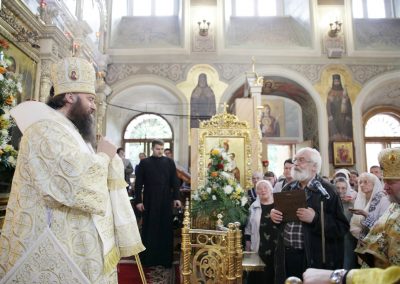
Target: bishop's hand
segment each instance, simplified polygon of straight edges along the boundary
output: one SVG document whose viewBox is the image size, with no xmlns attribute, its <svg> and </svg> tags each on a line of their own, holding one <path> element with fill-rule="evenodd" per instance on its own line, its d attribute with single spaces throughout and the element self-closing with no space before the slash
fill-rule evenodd
<svg viewBox="0 0 400 284">
<path fill-rule="evenodd" d="M 102 137 L 99 141 L 97 147 L 97 151 L 98 153 L 102 152 L 108 155 L 110 158 L 111 159 L 116 155 L 117 147 L 111 142 L 106 138 Z"/>
</svg>

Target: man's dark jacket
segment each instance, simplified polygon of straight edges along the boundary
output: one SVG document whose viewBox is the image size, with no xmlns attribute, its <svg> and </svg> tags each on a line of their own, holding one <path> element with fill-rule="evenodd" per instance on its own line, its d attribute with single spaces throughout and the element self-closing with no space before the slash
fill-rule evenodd
<svg viewBox="0 0 400 284">
<path fill-rule="evenodd" d="M 331 197 L 327 201 L 316 188 L 307 188 L 303 189 L 309 192 L 307 199 L 307 206 L 313 208 L 316 213 L 312 223 L 302 223 L 304 236 L 304 247 L 306 262 L 306 268 L 314 268 L 337 269 L 343 267 L 344 249 L 344 236 L 349 230 L 349 223 L 344 214 L 342 203 L 333 185 L 326 182 L 318 176 L 316 177 Z M 284 283 L 285 279 L 285 261 L 283 233 L 285 223 L 280 223 L 280 230 L 281 232 L 278 238 L 275 255 L 275 283 Z M 325 241 L 326 261 L 324 265 L 322 259 L 321 222 L 321 200 L 324 200 L 325 234 Z M 281 191 L 286 191 L 300 189 L 298 181 L 294 181 L 286 185 Z"/>
</svg>

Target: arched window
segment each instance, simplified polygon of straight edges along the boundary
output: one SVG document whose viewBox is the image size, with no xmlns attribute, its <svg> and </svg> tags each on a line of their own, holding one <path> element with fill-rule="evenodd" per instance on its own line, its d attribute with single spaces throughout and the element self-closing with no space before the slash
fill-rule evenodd
<svg viewBox="0 0 400 284">
<path fill-rule="evenodd" d="M 130 159 L 133 165 L 139 164 L 139 153 L 144 152 L 148 157 L 151 153 L 151 141 L 155 139 L 161 139 L 165 141 L 164 148 L 173 148 L 173 136 L 172 129 L 166 120 L 161 116 L 154 114 L 141 114 L 130 121 L 125 130 L 123 140 L 126 156 L 126 158 Z"/>
<path fill-rule="evenodd" d="M 387 148 L 396 147 L 400 147 L 400 117 L 392 113 L 379 113 L 372 116 L 366 121 L 365 126 L 366 159 L 367 163 L 367 170 L 373 165 L 379 165 L 378 160 L 378 155 L 381 150 Z"/>
</svg>

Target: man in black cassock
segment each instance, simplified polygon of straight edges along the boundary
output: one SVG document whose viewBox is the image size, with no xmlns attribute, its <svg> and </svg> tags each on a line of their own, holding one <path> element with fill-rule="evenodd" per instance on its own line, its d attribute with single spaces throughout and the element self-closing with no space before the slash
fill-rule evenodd
<svg viewBox="0 0 400 284">
<path fill-rule="evenodd" d="M 179 199 L 179 181 L 177 177 L 175 164 L 173 160 L 163 156 L 164 144 L 163 140 L 152 140 L 152 156 L 141 160 L 139 165 L 140 169 L 136 177 L 135 184 L 136 208 L 143 213 L 142 234 L 142 240 L 146 250 L 141 254 L 143 265 L 148 266 L 154 266 L 161 265 L 167 268 L 172 267 L 173 255 L 173 216 L 172 207 L 181 207 L 181 203 Z M 143 192 L 143 201 L 142 198 L 142 190 Z"/>
</svg>

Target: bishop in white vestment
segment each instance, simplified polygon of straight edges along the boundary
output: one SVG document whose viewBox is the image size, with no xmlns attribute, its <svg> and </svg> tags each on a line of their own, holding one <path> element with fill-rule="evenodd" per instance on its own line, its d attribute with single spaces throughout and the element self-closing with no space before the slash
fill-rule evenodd
<svg viewBox="0 0 400 284">
<path fill-rule="evenodd" d="M 95 153 L 84 133 L 79 127 L 79 120 L 74 120 L 73 109 L 78 108 L 95 110 L 94 71 L 92 66 L 85 60 L 78 58 L 67 58 L 55 65 L 52 71 L 52 79 L 55 91 L 54 97 L 62 95 L 64 99 L 60 100 L 66 105 L 55 109 L 38 102 L 24 102 L 11 112 L 23 134 L 2 233 L 0 237 L 0 279 L 5 278 L 22 283 L 26 281 L 39 283 L 54 282 L 50 279 L 66 280 L 73 271 L 82 276 L 82 283 L 117 283 L 116 266 L 121 256 L 135 255 L 144 250 L 139 234 L 135 218 L 127 195 L 122 162 L 118 156 L 111 154 L 114 149 L 109 142 L 99 142 L 98 153 Z M 48 228 L 65 253 L 68 260 L 52 259 L 50 253 L 35 244 Z M 33 248 L 37 249 L 35 258 L 30 258 L 27 252 Z M 42 261 L 31 263 L 36 258 Z"/>
</svg>

